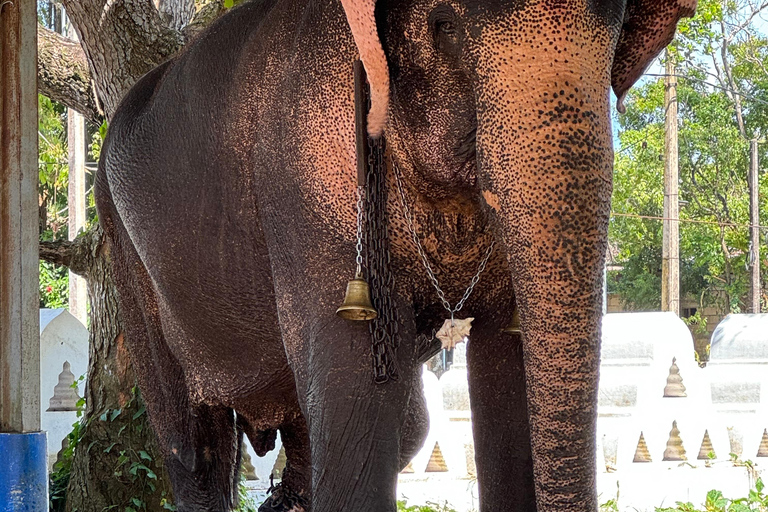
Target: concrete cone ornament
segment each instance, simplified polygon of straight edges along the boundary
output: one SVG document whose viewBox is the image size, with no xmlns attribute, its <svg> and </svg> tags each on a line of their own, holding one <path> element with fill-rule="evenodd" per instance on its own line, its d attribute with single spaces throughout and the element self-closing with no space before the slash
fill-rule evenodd
<svg viewBox="0 0 768 512">
<path fill-rule="evenodd" d="M 764 429 L 762 437 L 756 457 L 768 457 L 768 430 Z"/>
<path fill-rule="evenodd" d="M 679 368 L 676 364 L 676 358 L 673 358 L 668 377 L 667 379 L 667 383 L 664 389 L 664 397 L 687 397 L 686 389 L 683 383 Z"/>
<path fill-rule="evenodd" d="M 663 461 L 683 461 L 687 460 L 686 454 L 676 421 L 673 421 L 672 427 L 665 451 L 664 450 Z"/>
<path fill-rule="evenodd" d="M 633 460 L 634 463 L 641 463 L 652 462 L 651 456 L 648 449 L 643 433 L 641 432 L 636 449 Z"/>
<path fill-rule="evenodd" d="M 425 472 L 447 472 L 448 470 L 447 464 L 446 464 L 438 443 L 436 442 L 433 450 L 427 465 Z"/>
<path fill-rule="evenodd" d="M 697 458 L 699 460 L 708 460 L 716 458 L 716 455 L 709 435 L 706 429 L 704 435 L 702 442 Z M 712 457 L 708 456 L 712 453 Z"/>
<path fill-rule="evenodd" d="M 284 469 L 286 468 L 287 459 L 284 445 L 280 449 L 272 470 L 271 475 L 274 479 L 282 479 Z"/>
<path fill-rule="evenodd" d="M 252 460 L 244 442 L 243 441 L 241 449 L 241 472 L 246 480 L 259 480 L 257 474 L 256 476 L 255 468 L 252 463 Z"/>
</svg>

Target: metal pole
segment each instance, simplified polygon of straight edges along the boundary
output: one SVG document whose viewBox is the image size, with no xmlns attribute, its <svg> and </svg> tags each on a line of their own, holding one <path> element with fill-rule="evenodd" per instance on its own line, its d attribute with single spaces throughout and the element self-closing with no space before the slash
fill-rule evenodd
<svg viewBox="0 0 768 512">
<path fill-rule="evenodd" d="M 749 255 L 751 264 L 750 295 L 750 311 L 753 313 L 761 313 L 760 301 L 761 293 L 760 268 L 760 257 L 759 202 L 759 163 L 758 140 L 754 139 L 750 141 L 750 169 L 748 182 L 750 191 L 750 242 L 751 254 Z"/>
<path fill-rule="evenodd" d="M 664 193 L 663 247 L 662 262 L 662 311 L 671 311 L 679 316 L 679 206 L 678 147 L 678 115 L 677 84 L 675 64 L 668 49 L 667 54 L 665 88 L 665 103 L 666 111 Z"/>
<path fill-rule="evenodd" d="M 47 511 L 47 465 L 46 434 L 40 431 L 40 369 L 38 263 L 38 212 L 36 44 L 37 17 L 35 0 L 0 0 L 0 455 L 0 512 Z"/>
</svg>

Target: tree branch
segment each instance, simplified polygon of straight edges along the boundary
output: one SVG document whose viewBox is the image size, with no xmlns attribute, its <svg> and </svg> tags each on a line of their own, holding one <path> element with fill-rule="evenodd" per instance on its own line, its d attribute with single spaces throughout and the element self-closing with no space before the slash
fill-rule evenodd
<svg viewBox="0 0 768 512">
<path fill-rule="evenodd" d="M 211 23 L 221 15 L 227 11 L 222 0 L 215 0 L 201 7 L 189 23 L 181 31 L 184 37 L 185 42 L 189 42 L 206 28 Z"/>
<path fill-rule="evenodd" d="M 102 115 L 98 108 L 87 61 L 84 53 L 79 43 L 38 25 L 38 87 L 40 93 L 75 110 L 95 124 L 100 125 Z"/>
<path fill-rule="evenodd" d="M 94 88 L 100 105 L 107 119 L 111 118 L 124 95 L 140 77 L 175 54 L 183 45 L 183 38 L 180 32 L 166 25 L 151 0 L 61 0 L 76 32 L 93 75 Z"/>
<path fill-rule="evenodd" d="M 169 27 L 173 28 L 180 31 L 192 20 L 195 15 L 195 4 L 194 0 L 157 0 L 157 8 L 161 16 Z"/>
<path fill-rule="evenodd" d="M 41 260 L 66 267 L 74 273 L 87 278 L 91 268 L 96 261 L 103 242 L 103 232 L 97 223 L 92 228 L 82 233 L 73 241 L 62 240 L 50 241 L 40 241 L 39 250 L 39 256 Z"/>
</svg>

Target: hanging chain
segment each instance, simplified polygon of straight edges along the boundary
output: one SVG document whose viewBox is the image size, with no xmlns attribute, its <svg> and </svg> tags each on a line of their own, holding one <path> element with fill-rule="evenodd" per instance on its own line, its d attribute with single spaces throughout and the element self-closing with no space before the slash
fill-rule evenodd
<svg viewBox="0 0 768 512">
<path fill-rule="evenodd" d="M 364 186 L 357 186 L 357 238 L 356 249 L 357 253 L 356 258 L 356 278 L 362 277 L 363 255 L 363 232 L 362 228 L 363 224 L 363 202 Z"/>
<path fill-rule="evenodd" d="M 495 246 L 495 241 L 492 241 L 478 267 L 478 270 L 472 278 L 460 301 L 453 308 L 446 298 L 437 278 L 434 273 L 428 259 L 425 251 L 419 239 L 413 224 L 411 212 L 408 205 L 399 171 L 393 159 L 393 167 L 402 207 L 409 232 L 416 247 L 423 265 L 427 272 L 428 277 L 436 291 L 439 298 L 443 306 L 451 315 L 451 321 L 453 322 L 455 314 L 462 309 L 466 301 L 472 293 L 481 276 L 484 271 Z"/>
<path fill-rule="evenodd" d="M 366 177 L 365 225 L 366 251 L 366 265 L 371 292 L 371 298 L 378 315 L 368 324 L 372 340 L 372 363 L 375 383 L 382 383 L 399 378 L 396 354 L 400 342 L 398 314 L 392 298 L 395 288 L 394 274 L 390 270 L 386 177 L 387 173 L 384 137 L 377 139 L 368 138 L 369 152 L 368 171 Z"/>
</svg>

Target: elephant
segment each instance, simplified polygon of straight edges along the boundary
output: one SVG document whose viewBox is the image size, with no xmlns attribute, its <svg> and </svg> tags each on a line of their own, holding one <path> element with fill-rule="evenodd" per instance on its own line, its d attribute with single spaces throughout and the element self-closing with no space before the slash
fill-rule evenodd
<svg viewBox="0 0 768 512">
<path fill-rule="evenodd" d="M 126 344 L 164 456 L 179 511 L 229 511 L 235 506 L 242 435 L 247 435 L 259 456 L 273 448 L 279 430 L 287 458 L 287 469 L 261 511 L 394 512 L 398 473 L 423 444 L 428 427 L 420 375 L 425 343 L 448 317 L 475 318 L 466 350 L 481 511 L 593 511 L 597 509 L 595 439 L 603 269 L 612 186 L 611 88 L 620 101 L 673 36 L 680 18 L 694 15 L 696 0 L 251 0 L 225 14 L 176 56 L 144 76 L 125 96 L 108 129 L 94 188 L 100 221 L 107 236 L 124 317 Z M 371 92 L 366 131 L 372 143 L 386 145 L 381 207 L 386 214 L 391 309 L 400 343 L 390 347 L 398 378 L 376 383 L 371 367 L 372 340 L 368 324 L 342 319 L 334 313 L 355 270 L 357 212 L 354 61 L 361 59 Z M 518 314 L 522 332 L 504 332 Z"/>
</svg>

